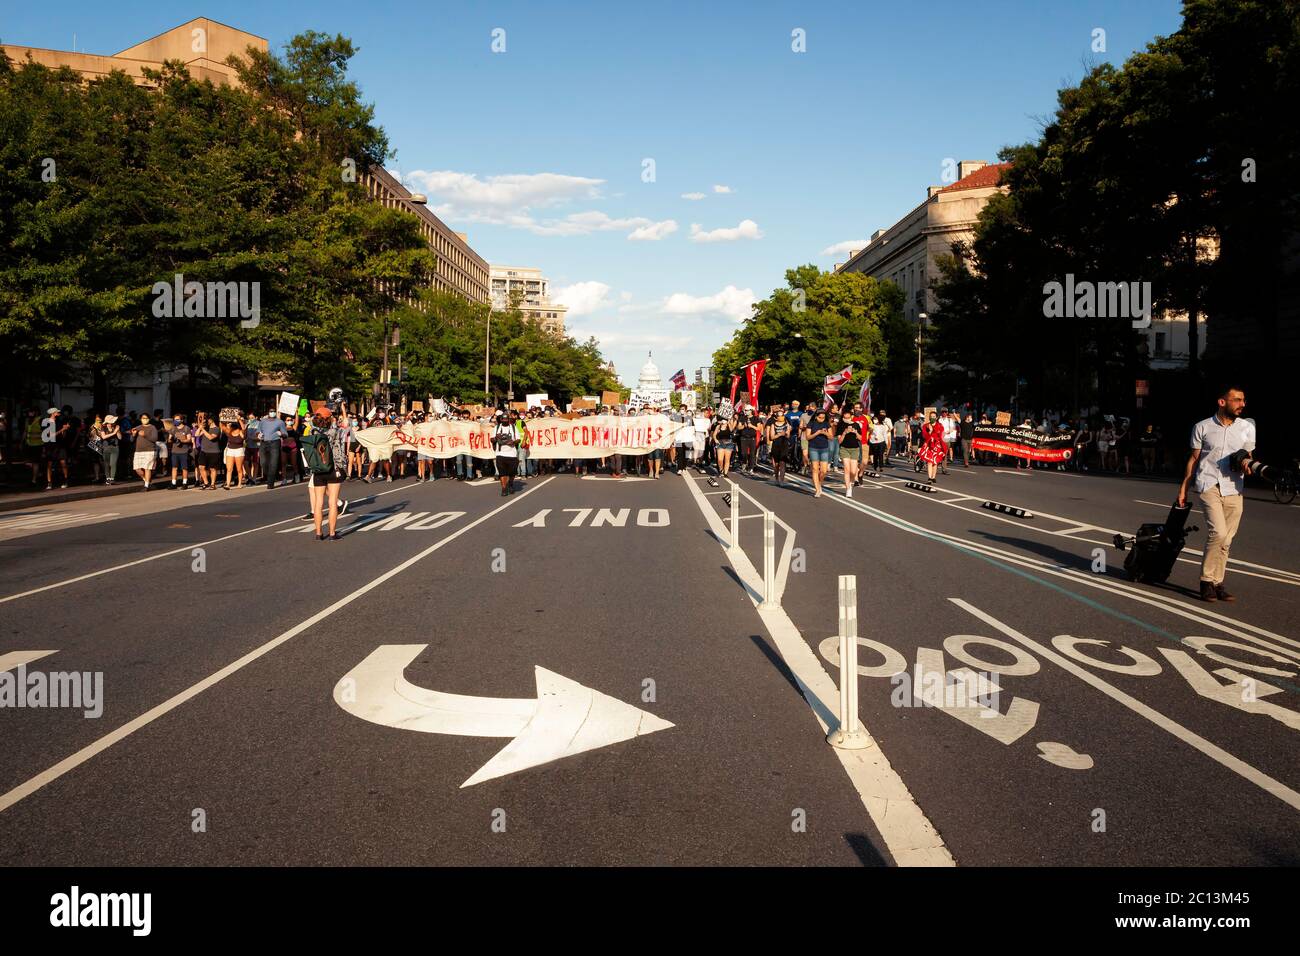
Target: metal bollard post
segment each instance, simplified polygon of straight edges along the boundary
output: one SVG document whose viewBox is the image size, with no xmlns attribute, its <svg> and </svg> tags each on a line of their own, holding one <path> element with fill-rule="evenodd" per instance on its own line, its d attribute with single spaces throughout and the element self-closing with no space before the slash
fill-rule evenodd
<svg viewBox="0 0 1300 956">
<path fill-rule="evenodd" d="M 739 538 L 740 502 L 741 498 L 737 483 L 733 480 L 729 480 L 730 492 L 730 536 L 729 549 L 733 551 L 739 550 Z"/>
<path fill-rule="evenodd" d="M 764 595 L 760 608 L 775 608 L 780 606 L 775 593 L 776 584 L 775 565 L 775 528 L 774 513 L 766 509 L 763 514 L 763 556 L 764 564 L 763 573 Z"/>
<path fill-rule="evenodd" d="M 861 749 L 869 746 L 869 738 L 860 728 L 858 722 L 857 620 L 856 575 L 840 575 L 839 580 L 839 638 L 840 660 L 840 693 L 839 726 L 828 733 L 827 740 L 833 746 L 843 749 Z"/>
</svg>

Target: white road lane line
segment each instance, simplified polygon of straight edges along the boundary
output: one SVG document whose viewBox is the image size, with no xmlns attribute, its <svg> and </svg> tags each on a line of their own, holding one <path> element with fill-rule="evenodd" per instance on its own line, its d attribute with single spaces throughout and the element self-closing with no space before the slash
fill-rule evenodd
<svg viewBox="0 0 1300 956">
<path fill-rule="evenodd" d="M 0 796 L 0 813 L 26 797 L 200 694 L 220 681 L 242 669 L 438 550 L 445 545 L 497 514 L 551 480 L 547 478 L 528 491 L 521 493 L 384 573 L 290 629 L 78 751 L 46 770 Z"/>
<path fill-rule="evenodd" d="M 1034 509 L 1034 515 L 1072 527 L 1069 532 L 1026 523 L 1019 520 L 1002 517 L 984 509 L 966 507 L 954 500 L 929 496 L 925 496 L 924 500 L 980 515 L 986 519 L 1000 521 L 1028 530 L 1050 535 L 1066 537 L 1076 541 L 1081 540 L 1070 536 L 1079 533 L 1080 522 Z M 1228 564 L 1233 570 L 1243 574 L 1289 584 L 1300 584 L 1300 573 L 1229 557 Z M 1121 532 L 1100 526 L 1090 525 L 1087 529 L 1105 535 L 1109 538 Z M 1089 543 L 1105 547 L 1113 547 L 1112 542 L 1087 539 Z M 1184 548 L 1184 554 L 1202 556 L 1204 552 L 1191 548 Z M 865 478 L 863 483 L 874 483 L 884 488 L 888 482 Z M 1268 574 L 1247 572 L 1245 568 L 1280 576 L 1270 578 Z M 797 476 L 791 476 L 792 481 L 807 480 Z M 920 496 L 910 495 L 914 500 Z M 904 490 L 891 487 L 891 490 Z"/>
<path fill-rule="evenodd" d="M 900 866 L 956 866 L 943 841 L 873 738 L 868 748 L 853 751 L 831 748 L 841 763 L 895 862 Z M 825 734 L 837 724 L 838 688 L 784 609 L 762 609 L 762 577 L 744 553 L 726 549 L 727 532 L 721 520 L 693 481 L 687 485 L 742 583 L 759 616 Z M 869 738 L 871 732 L 860 722 L 859 726 Z M 788 555 L 783 553 L 782 562 L 788 561 Z"/>
<path fill-rule="evenodd" d="M 15 594 L 0 597 L 0 604 L 52 590 L 178 554 L 190 552 L 194 548 L 206 547 L 293 521 L 300 520 L 300 514 L 295 516 L 250 529 L 207 541 L 193 543 L 165 552 L 96 571 Z M 375 498 L 409 489 L 404 487 L 364 497 Z M 137 517 L 148 517 L 152 515 L 145 514 Z"/>
<path fill-rule="evenodd" d="M 1300 793 L 1238 758 L 1151 707 L 1113 686 L 1095 674 L 1056 652 L 1052 648 L 1031 639 L 1008 625 L 961 599 L 949 597 L 950 601 L 1017 642 L 1063 669 L 1210 758 L 1230 770 L 1296 809 L 1300 811 Z"/>
<path fill-rule="evenodd" d="M 54 650 L 30 650 L 28 651 L 14 651 L 0 654 L 0 672 L 11 670 L 58 652 Z"/>
<path fill-rule="evenodd" d="M 1279 651 L 1278 645 L 1270 643 L 1263 638 L 1300 649 L 1300 642 L 1260 627 L 1213 612 L 1198 604 L 1184 603 L 1177 598 L 1154 591 L 1144 590 L 1135 585 L 1112 578 L 1093 574 L 1048 561 L 1029 557 L 945 533 L 893 515 L 857 501 L 834 497 L 835 501 L 908 533 L 933 539 L 979 555 L 990 557 L 1145 604 L 1225 633 L 1249 640 L 1270 650 Z M 1282 647 L 1281 652 L 1295 654 Z"/>
</svg>

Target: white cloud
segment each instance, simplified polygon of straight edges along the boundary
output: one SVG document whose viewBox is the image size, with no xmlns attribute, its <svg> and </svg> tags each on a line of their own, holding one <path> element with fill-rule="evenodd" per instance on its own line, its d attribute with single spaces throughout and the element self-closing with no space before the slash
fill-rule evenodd
<svg viewBox="0 0 1300 956">
<path fill-rule="evenodd" d="M 416 170 L 405 175 L 403 182 L 409 186 L 414 185 L 430 196 L 431 206 L 436 200 L 438 214 L 453 218 L 475 218 L 479 221 L 491 221 L 532 208 L 543 208 L 565 202 L 600 198 L 599 188 L 605 180 L 552 173 L 510 174 L 481 178 L 471 173 Z"/>
<path fill-rule="evenodd" d="M 627 302 L 631 301 L 633 297 L 633 293 L 628 291 L 624 291 L 620 293 L 620 298 L 623 302 Z"/>
<path fill-rule="evenodd" d="M 708 242 L 731 241 L 742 239 L 758 239 L 764 237 L 756 222 L 747 218 L 733 228 L 721 228 L 705 232 L 699 224 L 692 224 L 690 228 L 690 239 L 695 242 Z"/>
<path fill-rule="evenodd" d="M 681 193 L 681 198 L 686 200 L 695 201 L 703 200 L 707 194 L 700 192 Z"/>
<path fill-rule="evenodd" d="M 686 293 L 674 293 L 664 300 L 662 311 L 668 314 L 687 315 L 719 313 L 739 322 L 748 318 L 752 313 L 752 307 L 756 301 L 752 288 L 739 289 L 732 285 L 728 286 L 712 296 L 693 296 Z"/>
<path fill-rule="evenodd" d="M 600 231 L 628 231 L 630 240 L 660 239 L 679 228 L 673 219 L 659 222 L 643 217 L 616 218 L 597 210 L 572 213 L 562 217 L 538 218 L 533 211 L 573 202 L 603 198 L 600 189 L 605 180 L 553 173 L 511 174 L 479 178 L 476 174 L 444 170 L 438 171 L 417 170 L 404 175 L 403 183 L 426 193 L 430 199 L 430 207 L 437 216 L 450 221 L 502 225 L 544 236 L 564 236 L 585 235 Z"/>
<path fill-rule="evenodd" d="M 586 315 L 610 304 L 608 297 L 611 287 L 599 281 L 583 281 L 561 288 L 552 293 L 551 299 L 568 307 L 568 316 L 572 317 Z"/>
<path fill-rule="evenodd" d="M 714 193 L 719 194 L 729 194 L 733 192 L 732 188 L 730 186 L 722 185 L 714 185 L 712 188 Z"/>
<path fill-rule="evenodd" d="M 671 219 L 644 226 L 636 229 L 626 237 L 630 240 L 657 241 L 676 231 L 679 223 Z"/>
<path fill-rule="evenodd" d="M 825 256 L 836 256 L 865 248 L 868 244 L 868 241 L 864 239 L 843 241 L 829 246 L 821 251 L 820 255 Z"/>
</svg>

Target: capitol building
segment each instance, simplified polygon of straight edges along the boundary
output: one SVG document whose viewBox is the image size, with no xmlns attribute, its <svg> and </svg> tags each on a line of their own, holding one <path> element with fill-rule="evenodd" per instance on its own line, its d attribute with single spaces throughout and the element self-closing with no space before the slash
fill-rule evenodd
<svg viewBox="0 0 1300 956">
<path fill-rule="evenodd" d="M 648 361 L 640 370 L 637 388 L 641 390 L 647 390 L 651 389 L 660 390 L 664 389 L 659 368 L 653 363 L 652 353 L 648 353 Z"/>
</svg>

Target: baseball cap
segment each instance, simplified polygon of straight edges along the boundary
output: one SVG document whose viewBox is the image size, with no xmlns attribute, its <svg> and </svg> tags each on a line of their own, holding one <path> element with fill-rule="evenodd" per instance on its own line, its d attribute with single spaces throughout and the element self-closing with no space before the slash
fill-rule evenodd
<svg viewBox="0 0 1300 956">
<path fill-rule="evenodd" d="M 50 407 L 46 413 L 48 415 L 61 414 L 61 409 L 57 407 Z"/>
</svg>

